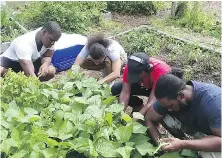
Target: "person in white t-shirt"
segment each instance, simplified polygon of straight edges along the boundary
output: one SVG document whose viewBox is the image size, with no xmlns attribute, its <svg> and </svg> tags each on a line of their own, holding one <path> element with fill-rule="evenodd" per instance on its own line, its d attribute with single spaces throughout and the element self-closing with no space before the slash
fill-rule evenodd
<svg viewBox="0 0 222 158">
<path fill-rule="evenodd" d="M 53 21 L 45 23 L 43 27 L 27 33 L 18 37 L 12 41 L 8 49 L 2 54 L 0 56 L 1 63 L 0 64 L 0 75 L 3 76 L 8 70 L 10 67 L 14 72 L 24 71 L 25 75 L 30 76 L 36 76 L 42 81 L 46 81 L 54 77 L 56 72 L 55 68 L 51 64 L 51 60 L 54 50 L 54 43 L 60 38 L 61 34 L 61 29 L 59 25 Z"/>
<path fill-rule="evenodd" d="M 119 77 L 120 77 L 121 69 L 122 65 L 127 61 L 127 55 L 124 50 L 122 46 L 116 41 L 105 37 L 104 34 L 99 33 L 88 38 L 86 44 L 77 57 L 74 64 L 79 65 L 83 68 L 87 69 L 96 70 L 100 70 L 105 69 L 106 73 L 105 77 L 98 82 L 102 83 L 108 83 L 114 80 Z"/>
</svg>

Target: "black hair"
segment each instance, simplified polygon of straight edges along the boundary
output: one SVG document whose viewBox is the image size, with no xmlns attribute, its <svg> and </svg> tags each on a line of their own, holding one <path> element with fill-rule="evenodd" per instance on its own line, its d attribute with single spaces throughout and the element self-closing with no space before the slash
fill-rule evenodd
<svg viewBox="0 0 222 158">
<path fill-rule="evenodd" d="M 174 67 L 171 67 L 171 74 L 175 75 L 176 76 L 181 79 L 183 79 L 184 75 L 184 71 L 182 69 Z"/>
<path fill-rule="evenodd" d="M 105 55 L 106 48 L 108 47 L 110 43 L 109 39 L 105 38 L 105 35 L 103 33 L 99 33 L 94 35 L 93 35 L 88 38 L 87 47 L 87 48 L 89 52 L 89 54 L 92 58 L 93 59 L 98 60 L 104 57 Z"/>
<path fill-rule="evenodd" d="M 61 36 L 61 29 L 58 23 L 54 21 L 50 21 L 46 23 L 45 23 L 42 28 L 42 30 L 45 30 L 51 34 L 55 35 L 59 37 Z"/>
<path fill-rule="evenodd" d="M 162 76 L 158 79 L 158 80 L 156 84 L 155 92 L 155 97 L 158 99 L 165 98 L 165 97 L 169 99 L 175 99 L 177 98 L 180 91 L 185 88 L 186 84 L 185 81 L 179 78 L 172 74 L 166 74 Z"/>
</svg>

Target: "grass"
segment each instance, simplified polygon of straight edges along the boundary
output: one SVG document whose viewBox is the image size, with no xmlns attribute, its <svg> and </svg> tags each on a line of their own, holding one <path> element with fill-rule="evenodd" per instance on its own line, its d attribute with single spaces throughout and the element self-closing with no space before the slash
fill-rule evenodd
<svg viewBox="0 0 222 158">
<path fill-rule="evenodd" d="M 96 27 L 92 27 L 88 30 L 87 30 L 86 34 L 92 34 L 96 32 L 103 32 L 109 36 L 115 35 L 116 34 L 120 32 L 122 31 L 120 30 L 123 30 L 124 25 L 118 22 L 113 21 L 109 20 L 103 20 L 100 25 Z"/>
</svg>

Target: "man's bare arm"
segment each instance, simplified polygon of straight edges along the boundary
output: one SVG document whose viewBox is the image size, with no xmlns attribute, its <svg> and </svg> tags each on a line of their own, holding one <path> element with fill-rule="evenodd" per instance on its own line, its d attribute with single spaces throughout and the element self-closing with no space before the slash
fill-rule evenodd
<svg viewBox="0 0 222 158">
<path fill-rule="evenodd" d="M 147 132 L 148 134 L 156 145 L 158 145 L 158 140 L 159 140 L 161 135 L 160 134 L 156 126 L 159 121 L 164 118 L 164 116 L 159 114 L 154 110 L 153 105 L 149 107 L 147 112 L 146 115 L 145 119 L 146 121 L 146 126 L 148 127 Z"/>
<path fill-rule="evenodd" d="M 130 96 L 131 89 L 131 85 L 128 83 L 123 82 L 122 89 L 119 97 L 119 101 L 120 103 L 124 103 L 125 107 L 125 110 L 127 108 Z"/>
<path fill-rule="evenodd" d="M 149 107 L 153 105 L 156 100 L 156 98 L 154 94 L 154 90 L 153 92 L 152 90 L 149 96 L 149 98 L 147 102 L 144 106 L 140 111 L 141 114 L 145 116 Z"/>
<path fill-rule="evenodd" d="M 26 76 L 36 76 L 35 73 L 35 69 L 33 64 L 31 60 L 20 59 L 19 62 Z"/>
<path fill-rule="evenodd" d="M 42 56 L 41 64 L 47 64 L 49 66 L 51 63 L 52 58 L 54 51 L 52 50 L 47 50 L 45 54 L 44 52 L 43 58 Z"/>
</svg>

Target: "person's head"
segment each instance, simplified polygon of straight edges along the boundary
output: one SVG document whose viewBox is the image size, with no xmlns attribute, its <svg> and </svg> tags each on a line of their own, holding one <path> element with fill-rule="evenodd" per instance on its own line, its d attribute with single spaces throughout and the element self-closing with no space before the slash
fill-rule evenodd
<svg viewBox="0 0 222 158">
<path fill-rule="evenodd" d="M 130 84 L 134 83 L 138 83 L 139 82 L 148 75 L 153 65 L 149 64 L 149 58 L 147 54 L 142 52 L 137 52 L 139 53 L 134 53 L 129 57 L 127 65 L 128 65 L 128 77 L 127 79 Z"/>
<path fill-rule="evenodd" d="M 47 48 L 51 47 L 57 40 L 58 42 L 58 40 L 61 36 L 61 29 L 59 25 L 57 25 L 59 24 L 53 21 L 48 21 L 50 22 L 45 23 L 42 28 L 40 32 L 41 35 L 40 36 L 42 44 Z"/>
<path fill-rule="evenodd" d="M 171 74 L 165 74 L 159 78 L 156 84 L 155 92 L 155 96 L 160 104 L 170 110 L 174 111 L 178 111 L 182 110 L 187 107 L 188 101 L 189 95 L 190 97 L 190 92 L 186 87 L 186 82 L 181 79 Z"/>
<path fill-rule="evenodd" d="M 95 64 L 99 64 L 103 62 L 105 60 L 106 56 L 106 49 L 109 45 L 109 40 L 105 38 L 104 34 L 101 33 L 91 36 L 88 38 L 87 47 L 89 54 L 94 62 Z"/>
</svg>

